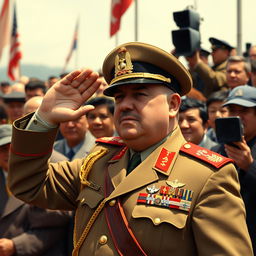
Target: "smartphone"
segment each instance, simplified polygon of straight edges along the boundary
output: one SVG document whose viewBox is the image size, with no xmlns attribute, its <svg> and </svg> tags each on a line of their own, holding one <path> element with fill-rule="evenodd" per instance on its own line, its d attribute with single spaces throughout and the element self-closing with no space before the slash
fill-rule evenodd
<svg viewBox="0 0 256 256">
<path fill-rule="evenodd" d="M 216 130 L 216 136 L 219 143 L 229 144 L 233 144 L 231 143 L 234 142 L 242 141 L 243 131 L 243 126 L 240 117 L 236 116 L 234 117 L 216 118 L 215 122 Z"/>
</svg>

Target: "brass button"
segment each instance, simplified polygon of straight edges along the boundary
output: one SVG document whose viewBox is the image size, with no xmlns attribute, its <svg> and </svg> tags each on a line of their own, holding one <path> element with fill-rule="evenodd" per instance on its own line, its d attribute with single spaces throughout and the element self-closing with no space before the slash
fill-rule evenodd
<svg viewBox="0 0 256 256">
<path fill-rule="evenodd" d="M 80 202 L 83 203 L 85 200 L 83 197 Z"/>
<path fill-rule="evenodd" d="M 106 235 L 102 235 L 99 240 L 99 244 L 103 245 L 106 244 L 108 239 Z"/>
<path fill-rule="evenodd" d="M 111 200 L 109 203 L 110 206 L 114 206 L 116 204 L 116 200 Z"/>
<path fill-rule="evenodd" d="M 162 222 L 161 221 L 160 218 L 155 218 L 154 221 L 155 224 L 158 225 Z"/>
<path fill-rule="evenodd" d="M 191 146 L 190 144 L 186 144 L 185 143 L 184 148 L 188 149 L 192 147 Z"/>
</svg>

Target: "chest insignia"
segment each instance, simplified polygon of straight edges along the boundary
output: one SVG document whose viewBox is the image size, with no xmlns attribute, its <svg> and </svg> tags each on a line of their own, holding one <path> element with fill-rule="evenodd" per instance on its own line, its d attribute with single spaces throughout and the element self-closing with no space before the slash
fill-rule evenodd
<svg viewBox="0 0 256 256">
<path fill-rule="evenodd" d="M 140 193 L 138 197 L 137 202 L 139 204 L 152 205 L 165 208 L 172 208 L 181 210 L 188 211 L 190 210 L 193 194 L 192 190 L 181 188 L 186 185 L 184 184 L 186 183 L 180 183 L 177 179 L 173 181 L 166 181 L 166 182 L 168 186 L 161 186 L 159 190 L 154 184 L 150 186 L 149 185 L 146 189 L 148 193 Z"/>
<path fill-rule="evenodd" d="M 164 208 L 171 208 L 178 209 L 186 211 L 189 211 L 191 206 L 191 201 L 181 199 L 177 198 L 172 198 L 171 196 L 167 196 L 155 194 L 140 193 L 137 200 L 137 203 L 140 204 L 152 205 Z"/>
<path fill-rule="evenodd" d="M 161 171 L 166 172 L 167 172 L 170 166 L 175 155 L 175 152 L 171 152 L 164 148 L 163 147 L 159 155 L 155 165 L 155 168 Z"/>
</svg>

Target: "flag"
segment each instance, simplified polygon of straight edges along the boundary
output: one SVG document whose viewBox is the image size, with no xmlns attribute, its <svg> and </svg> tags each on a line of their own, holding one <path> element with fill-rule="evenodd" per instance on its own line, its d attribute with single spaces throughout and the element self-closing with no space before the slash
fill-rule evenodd
<svg viewBox="0 0 256 256">
<path fill-rule="evenodd" d="M 134 0 L 112 0 L 111 9 L 111 16 L 110 33 L 110 37 L 114 35 L 119 30 L 120 26 L 121 18 L 132 2 Z"/>
<path fill-rule="evenodd" d="M 22 54 L 20 48 L 19 35 L 17 29 L 17 23 L 16 10 L 16 6 L 14 5 L 13 15 L 13 19 L 11 36 L 11 40 L 9 56 L 8 75 L 11 80 L 17 80 L 20 76 L 20 67 L 19 62 L 22 57 Z"/>
<path fill-rule="evenodd" d="M 0 16 L 0 59 L 2 55 L 3 48 L 10 43 L 11 29 L 11 20 L 10 9 L 11 11 L 10 5 L 10 1 L 8 0 L 4 0 L 1 11 Z"/>
<path fill-rule="evenodd" d="M 64 72 L 72 56 L 73 52 L 77 49 L 78 39 L 78 34 L 79 24 L 79 20 L 78 18 L 76 24 L 73 38 L 70 50 L 68 56 L 66 57 L 65 64 L 63 69 L 63 73 Z"/>
</svg>

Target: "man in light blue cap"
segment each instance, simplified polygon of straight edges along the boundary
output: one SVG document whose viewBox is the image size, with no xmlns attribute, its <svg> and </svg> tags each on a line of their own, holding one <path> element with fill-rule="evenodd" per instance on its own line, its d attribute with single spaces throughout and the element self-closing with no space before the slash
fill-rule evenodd
<svg viewBox="0 0 256 256">
<path fill-rule="evenodd" d="M 256 163 L 256 88 L 247 85 L 243 85 L 235 88 L 230 92 L 226 101 L 223 105 L 227 107 L 229 111 L 229 116 L 239 116 L 242 122 L 244 129 L 244 139 L 240 142 L 233 142 L 238 148 L 228 145 L 223 145 L 218 149 L 214 151 L 233 159 L 238 171 L 241 188 L 241 194 L 245 204 L 247 216 L 246 221 L 253 245 L 254 253 L 255 255 L 256 251 L 256 203 Z"/>
</svg>

